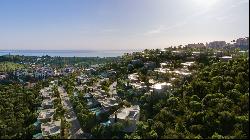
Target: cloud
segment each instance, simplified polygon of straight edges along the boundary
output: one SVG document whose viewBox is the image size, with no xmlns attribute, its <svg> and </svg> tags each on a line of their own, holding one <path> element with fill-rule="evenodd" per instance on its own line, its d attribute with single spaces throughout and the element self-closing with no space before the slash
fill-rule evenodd
<svg viewBox="0 0 250 140">
<path fill-rule="evenodd" d="M 162 25 L 161 24 L 158 28 L 154 29 L 151 30 L 146 32 L 145 35 L 157 34 L 163 32 L 164 31 L 166 27 Z"/>
<path fill-rule="evenodd" d="M 185 21 L 181 21 L 183 22 L 180 22 L 176 24 L 169 26 L 161 25 L 155 29 L 150 30 L 143 34 L 147 36 L 150 35 L 158 34 L 163 33 L 167 31 L 172 30 L 176 28 L 180 27 L 186 24 L 188 22 Z"/>
</svg>

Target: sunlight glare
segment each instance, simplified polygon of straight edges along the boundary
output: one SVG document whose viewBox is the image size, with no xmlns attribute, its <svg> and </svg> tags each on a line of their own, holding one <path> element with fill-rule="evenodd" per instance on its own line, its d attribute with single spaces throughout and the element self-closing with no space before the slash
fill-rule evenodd
<svg viewBox="0 0 250 140">
<path fill-rule="evenodd" d="M 209 7 L 214 5 L 218 0 L 194 0 L 194 3 L 198 5 L 198 6 Z"/>
</svg>

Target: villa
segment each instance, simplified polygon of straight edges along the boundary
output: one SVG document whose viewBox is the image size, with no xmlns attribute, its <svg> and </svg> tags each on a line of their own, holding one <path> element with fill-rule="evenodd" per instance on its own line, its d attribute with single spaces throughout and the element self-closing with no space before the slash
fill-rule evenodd
<svg viewBox="0 0 250 140">
<path fill-rule="evenodd" d="M 182 66 L 183 64 L 183 68 L 188 68 L 190 66 L 194 65 L 194 62 L 184 62 L 186 63 L 181 63 Z"/>
<path fill-rule="evenodd" d="M 132 73 L 134 74 L 130 74 L 129 73 L 128 78 L 130 81 L 131 82 L 139 82 L 139 78 L 138 80 L 139 77 L 137 73 Z"/>
<path fill-rule="evenodd" d="M 168 65 L 168 62 L 163 62 L 165 63 L 160 63 L 161 68 L 162 68 Z"/>
<path fill-rule="evenodd" d="M 51 99 L 47 99 L 43 100 L 41 106 L 43 106 L 41 107 L 45 109 L 49 109 L 53 108 L 53 100 Z"/>
<path fill-rule="evenodd" d="M 139 120 L 140 112 L 140 107 L 137 105 L 127 108 L 122 108 L 117 111 L 109 117 L 111 124 L 113 124 L 117 122 L 121 122 L 121 123 L 125 124 L 125 127 L 123 131 L 128 132 L 132 132 L 136 130 L 136 124 Z"/>
<path fill-rule="evenodd" d="M 172 55 L 173 54 L 177 56 L 183 56 L 185 53 L 182 51 L 172 51 Z"/>
<path fill-rule="evenodd" d="M 88 68 L 90 69 L 85 69 L 86 73 L 89 75 L 95 74 L 96 73 L 96 69 L 94 68 Z"/>
<path fill-rule="evenodd" d="M 168 72 L 166 71 L 170 71 L 170 69 L 169 68 L 158 68 L 154 69 L 155 72 L 164 73 Z"/>
<path fill-rule="evenodd" d="M 41 110 L 41 113 L 40 111 L 39 115 L 37 119 L 41 122 L 45 122 L 52 121 L 53 116 L 55 113 L 56 109 L 44 109 L 46 110 Z"/>
<path fill-rule="evenodd" d="M 103 105 L 104 110 L 109 110 L 111 107 L 118 106 L 117 99 L 113 97 L 113 98 L 98 99 L 98 102 L 101 103 L 102 107 Z"/>
<path fill-rule="evenodd" d="M 192 51 L 192 56 L 196 57 L 200 56 L 201 52 L 195 51 L 193 53 Z"/>
<path fill-rule="evenodd" d="M 232 56 L 222 56 L 224 57 L 220 57 L 220 61 L 226 62 L 232 59 Z"/>
<path fill-rule="evenodd" d="M 42 137 L 43 136 L 50 136 L 58 134 L 60 134 L 61 122 L 61 120 L 57 121 L 54 121 L 46 123 L 41 124 Z"/>
<path fill-rule="evenodd" d="M 185 66 L 190 66 L 194 64 L 194 62 L 186 62 L 184 63 L 180 63 Z"/>
<path fill-rule="evenodd" d="M 52 92 L 50 88 L 48 86 L 47 88 L 41 89 L 40 92 L 42 94 L 40 94 L 43 99 L 51 99 L 52 98 L 51 95 L 52 97 Z"/>
<path fill-rule="evenodd" d="M 217 57 L 222 57 L 223 56 L 223 52 L 221 51 L 217 51 L 213 54 Z"/>
<path fill-rule="evenodd" d="M 171 83 L 164 82 L 162 83 L 157 83 L 151 86 L 152 89 L 154 93 L 161 93 L 167 89 L 170 89 L 172 85 Z"/>
<path fill-rule="evenodd" d="M 87 100 L 87 104 L 88 108 L 94 108 L 100 106 L 100 104 L 96 99 L 92 98 L 88 99 Z"/>
<path fill-rule="evenodd" d="M 144 82 L 137 82 L 135 83 L 131 83 L 131 84 L 135 89 L 139 89 L 142 90 L 146 88 L 147 87 Z"/>
</svg>

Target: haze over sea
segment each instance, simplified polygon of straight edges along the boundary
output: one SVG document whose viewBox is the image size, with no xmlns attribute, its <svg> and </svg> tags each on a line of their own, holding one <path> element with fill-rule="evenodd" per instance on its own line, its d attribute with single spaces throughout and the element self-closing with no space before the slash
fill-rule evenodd
<svg viewBox="0 0 250 140">
<path fill-rule="evenodd" d="M 140 50 L 0 50 L 0 56 L 5 55 L 16 55 L 33 56 L 43 56 L 47 55 L 52 57 L 56 56 L 65 57 L 101 57 L 101 58 L 106 57 L 114 57 L 121 56 L 125 53 L 130 53 L 138 51 L 142 51 Z"/>
</svg>

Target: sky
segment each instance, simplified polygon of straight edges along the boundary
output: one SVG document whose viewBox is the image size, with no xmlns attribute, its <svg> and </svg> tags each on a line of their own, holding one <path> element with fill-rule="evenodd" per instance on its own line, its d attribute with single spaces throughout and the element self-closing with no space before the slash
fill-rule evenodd
<svg viewBox="0 0 250 140">
<path fill-rule="evenodd" d="M 249 36 L 249 0 L 0 0 L 0 50 L 28 49 L 31 50 L 129 50 L 151 48 L 165 48 L 170 46 L 185 45 L 189 43 L 203 43 L 222 40 L 229 42 L 237 38 Z"/>
</svg>

